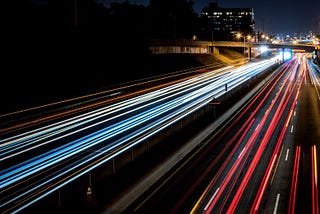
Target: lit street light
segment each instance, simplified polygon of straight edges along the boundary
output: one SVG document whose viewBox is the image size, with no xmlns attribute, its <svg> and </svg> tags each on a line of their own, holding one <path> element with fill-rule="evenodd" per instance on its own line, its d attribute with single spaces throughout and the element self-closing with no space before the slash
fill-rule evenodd
<svg viewBox="0 0 320 214">
<path fill-rule="evenodd" d="M 242 36 L 243 40 L 243 44 L 244 52 L 243 50 L 244 57 L 246 57 L 245 52 L 245 42 L 246 36 L 243 35 L 239 33 L 238 32 L 236 36 L 239 40 Z M 247 37 L 247 41 L 250 41 L 251 37 L 249 34 Z M 249 57 L 249 49 L 248 51 L 248 59 Z"/>
</svg>

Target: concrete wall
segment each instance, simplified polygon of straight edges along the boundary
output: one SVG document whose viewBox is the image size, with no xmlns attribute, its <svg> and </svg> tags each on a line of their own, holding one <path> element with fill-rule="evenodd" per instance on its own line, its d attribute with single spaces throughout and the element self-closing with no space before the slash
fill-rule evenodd
<svg viewBox="0 0 320 214">
<path fill-rule="evenodd" d="M 209 47 L 207 46 L 151 46 L 150 49 L 152 54 L 173 54 L 171 53 L 180 54 L 208 54 L 209 52 Z"/>
</svg>

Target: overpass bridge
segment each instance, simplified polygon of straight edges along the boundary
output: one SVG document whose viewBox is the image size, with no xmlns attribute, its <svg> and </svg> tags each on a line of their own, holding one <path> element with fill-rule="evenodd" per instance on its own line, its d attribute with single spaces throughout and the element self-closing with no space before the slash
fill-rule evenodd
<svg viewBox="0 0 320 214">
<path fill-rule="evenodd" d="M 203 41 L 183 39 L 175 40 L 171 40 L 155 39 L 150 41 L 150 49 L 153 54 L 179 53 L 200 54 L 219 54 L 219 47 L 234 47 L 243 48 L 247 49 L 248 53 L 248 58 L 251 59 L 252 57 L 252 48 L 266 46 L 272 49 L 281 49 L 283 53 L 285 50 L 291 50 L 307 52 L 313 52 L 314 50 L 317 56 L 320 48 L 320 45 L 304 44 L 278 43 L 277 44 L 273 43 L 247 42 L 244 40 L 240 42 L 238 41 Z M 284 56 L 281 57 L 284 58 Z"/>
</svg>

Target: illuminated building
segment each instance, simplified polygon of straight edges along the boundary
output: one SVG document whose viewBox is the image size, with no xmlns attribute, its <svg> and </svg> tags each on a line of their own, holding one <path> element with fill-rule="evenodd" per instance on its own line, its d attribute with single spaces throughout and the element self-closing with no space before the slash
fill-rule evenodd
<svg viewBox="0 0 320 214">
<path fill-rule="evenodd" d="M 206 27 L 207 37 L 210 35 L 216 39 L 221 40 L 222 38 L 231 40 L 234 39 L 234 34 L 240 32 L 246 35 L 252 35 L 254 30 L 254 12 L 252 8 L 222 8 L 218 7 L 217 3 L 209 3 L 209 6 L 202 9 L 201 13 L 201 17 L 204 22 Z"/>
</svg>

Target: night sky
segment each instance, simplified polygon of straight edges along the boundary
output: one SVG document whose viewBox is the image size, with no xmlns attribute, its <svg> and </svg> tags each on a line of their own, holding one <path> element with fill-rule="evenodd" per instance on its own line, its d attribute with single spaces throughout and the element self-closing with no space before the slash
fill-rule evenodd
<svg viewBox="0 0 320 214">
<path fill-rule="evenodd" d="M 256 23 L 255 28 L 256 31 L 263 31 L 269 34 L 281 34 L 285 35 L 288 34 L 292 35 L 295 33 L 308 33 L 310 30 L 314 33 L 320 34 L 320 0 L 246 0 L 218 0 L 218 5 L 221 7 L 234 8 L 232 7 L 247 8 L 253 8 L 254 10 Z M 194 11 L 199 14 L 202 8 L 208 5 L 209 0 L 194 0 Z M 131 0 L 128 2 L 132 3 L 148 5 L 150 0 Z M 102 1 L 107 5 L 111 2 L 124 2 L 124 0 L 97 0 Z"/>
</svg>

